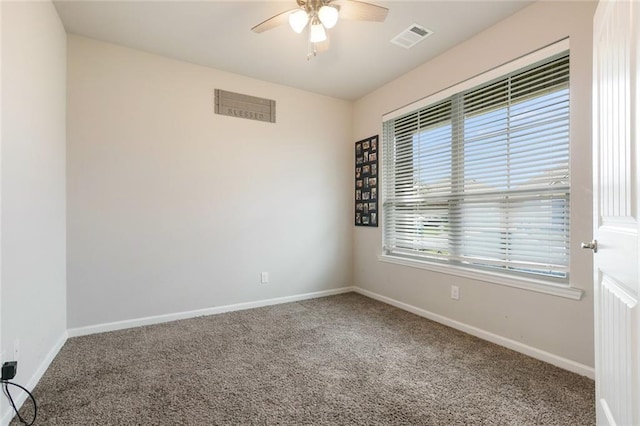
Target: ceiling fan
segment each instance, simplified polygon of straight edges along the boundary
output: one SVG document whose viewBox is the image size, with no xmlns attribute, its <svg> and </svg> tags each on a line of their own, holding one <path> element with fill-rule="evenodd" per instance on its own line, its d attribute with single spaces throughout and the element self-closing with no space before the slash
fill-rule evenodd
<svg viewBox="0 0 640 426">
<path fill-rule="evenodd" d="M 329 46 L 327 31 L 336 25 L 339 19 L 383 22 L 386 18 L 388 12 L 387 8 L 364 2 L 353 0 L 296 0 L 298 7 L 277 14 L 250 29 L 258 34 L 288 22 L 291 27 L 296 33 L 300 33 L 308 27 L 308 59 L 320 52 L 327 50 Z"/>
</svg>

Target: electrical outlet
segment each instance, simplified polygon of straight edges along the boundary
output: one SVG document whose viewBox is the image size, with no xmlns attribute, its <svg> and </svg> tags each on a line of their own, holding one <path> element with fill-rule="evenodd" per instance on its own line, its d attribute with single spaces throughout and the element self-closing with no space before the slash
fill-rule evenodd
<svg viewBox="0 0 640 426">
<path fill-rule="evenodd" d="M 451 288 L 451 298 L 455 300 L 459 300 L 460 299 L 459 288 L 458 286 L 452 285 Z"/>
<path fill-rule="evenodd" d="M 2 363 L 1 374 L 1 380 L 5 381 L 10 380 L 11 380 L 16 376 L 17 370 L 17 362 L 15 361 L 8 361 L 10 362 L 6 362 Z"/>
<path fill-rule="evenodd" d="M 265 284 L 268 283 L 269 279 L 268 272 L 262 272 L 261 275 L 261 283 Z"/>
</svg>

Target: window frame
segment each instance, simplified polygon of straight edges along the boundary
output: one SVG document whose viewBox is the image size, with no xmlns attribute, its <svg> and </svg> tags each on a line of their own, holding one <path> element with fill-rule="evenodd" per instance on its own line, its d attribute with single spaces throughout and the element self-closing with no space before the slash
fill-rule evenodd
<svg viewBox="0 0 640 426">
<path fill-rule="evenodd" d="M 438 262 L 422 258 L 413 258 L 409 255 L 403 256 L 385 253 L 381 246 L 382 253 L 378 257 L 379 261 L 469 278 L 481 281 L 534 291 L 563 297 L 580 301 L 583 293 L 581 289 L 571 286 L 571 282 L 568 278 L 559 280 L 551 277 L 527 276 L 505 272 L 488 270 Z M 549 58 L 569 50 L 569 40 L 565 39 L 483 73 L 398 109 L 383 115 L 382 120 L 384 122 L 395 119 L 446 100 L 453 96 L 479 86 L 508 74 Z M 382 244 L 384 244 L 385 220 L 381 216 L 382 230 Z M 386 191 L 381 191 L 380 197 L 381 205 L 385 202 Z M 384 168 L 384 158 L 379 167 Z M 571 138 L 568 145 L 571 151 Z M 568 227 L 571 229 L 571 219 Z M 384 170 L 380 170 L 383 177 Z M 384 155 L 383 149 L 380 155 Z M 380 211 L 384 214 L 384 208 Z M 568 277 L 572 276 L 568 271 Z M 569 261 L 569 270 L 571 265 Z"/>
</svg>

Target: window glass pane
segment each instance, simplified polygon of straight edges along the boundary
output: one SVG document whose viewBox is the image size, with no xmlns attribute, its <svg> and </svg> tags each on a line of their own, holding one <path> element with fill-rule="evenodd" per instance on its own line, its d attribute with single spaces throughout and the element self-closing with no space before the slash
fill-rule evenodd
<svg viewBox="0 0 640 426">
<path fill-rule="evenodd" d="M 457 265 L 523 274 L 543 275 L 553 278 L 567 278 L 569 259 L 569 56 L 564 54 L 503 77 L 434 105 L 385 123 L 385 160 L 384 245 L 387 253 L 433 260 Z"/>
<path fill-rule="evenodd" d="M 464 120 L 464 181 L 466 190 L 483 191 L 497 191 L 509 188 L 508 135 L 509 117 L 507 107 L 489 111 L 485 113 L 472 115 Z"/>
<path fill-rule="evenodd" d="M 414 180 L 419 194 L 427 195 L 436 193 L 443 188 L 449 189 L 451 180 L 451 125 L 447 123 L 415 134 L 412 141 L 414 168 Z"/>
</svg>

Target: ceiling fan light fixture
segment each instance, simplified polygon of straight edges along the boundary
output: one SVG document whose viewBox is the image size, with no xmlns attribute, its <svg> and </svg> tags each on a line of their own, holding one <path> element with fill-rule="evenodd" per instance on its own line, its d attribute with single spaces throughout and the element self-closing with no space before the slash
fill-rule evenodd
<svg viewBox="0 0 640 426">
<path fill-rule="evenodd" d="M 327 50 L 329 45 L 327 31 L 335 26 L 340 18 L 345 18 L 362 21 L 382 22 L 386 19 L 389 9 L 385 7 L 380 6 L 360 0 L 295 0 L 298 7 L 277 14 L 251 28 L 254 33 L 261 33 L 281 25 L 288 21 L 293 31 L 299 34 L 306 30 L 308 50 L 307 59 Z"/>
<path fill-rule="evenodd" d="M 300 9 L 296 11 L 289 14 L 289 23 L 292 29 L 297 33 L 301 33 L 306 26 L 309 20 L 309 16 L 305 10 Z"/>
<path fill-rule="evenodd" d="M 327 36 L 324 27 L 321 22 L 316 19 L 315 18 L 312 22 L 310 29 L 310 39 L 309 39 L 311 43 L 317 43 L 322 42 L 327 40 Z"/>
<path fill-rule="evenodd" d="M 318 10 L 318 17 L 325 28 L 330 29 L 334 27 L 337 23 L 339 14 L 337 9 L 335 7 L 324 5 Z"/>
</svg>

